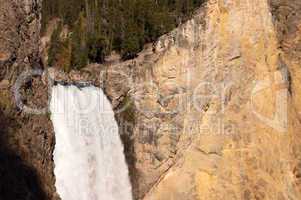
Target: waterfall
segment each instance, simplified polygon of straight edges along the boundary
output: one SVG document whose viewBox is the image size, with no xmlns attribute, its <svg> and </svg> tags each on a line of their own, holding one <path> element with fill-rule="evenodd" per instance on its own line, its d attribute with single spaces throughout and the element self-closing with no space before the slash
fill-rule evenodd
<svg viewBox="0 0 301 200">
<path fill-rule="evenodd" d="M 123 146 L 118 132 L 118 128 L 111 105 L 101 89 L 92 86 L 88 87 L 79 88 L 75 86 L 66 86 L 58 85 L 52 87 L 52 96 L 50 105 L 51 119 L 53 123 L 56 139 L 55 149 L 53 154 L 55 167 L 54 172 L 56 179 L 55 187 L 62 200 L 132 200 L 130 180 L 129 182 L 128 170 L 123 153 Z"/>
</svg>

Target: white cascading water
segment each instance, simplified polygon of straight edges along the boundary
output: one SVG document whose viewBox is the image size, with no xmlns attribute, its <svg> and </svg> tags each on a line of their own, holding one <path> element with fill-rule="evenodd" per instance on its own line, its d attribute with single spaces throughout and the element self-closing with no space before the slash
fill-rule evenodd
<svg viewBox="0 0 301 200">
<path fill-rule="evenodd" d="M 92 87 L 87 87 L 79 88 L 75 86 L 67 86 L 57 85 L 52 88 L 52 97 L 50 107 L 51 115 L 51 119 L 53 123 L 56 139 L 54 154 L 54 159 L 55 167 L 54 172 L 56 179 L 55 187 L 62 200 L 132 200 L 131 187 L 128 174 L 128 170 L 123 151 L 123 146 L 118 131 L 118 127 L 110 103 L 100 88 Z"/>
</svg>

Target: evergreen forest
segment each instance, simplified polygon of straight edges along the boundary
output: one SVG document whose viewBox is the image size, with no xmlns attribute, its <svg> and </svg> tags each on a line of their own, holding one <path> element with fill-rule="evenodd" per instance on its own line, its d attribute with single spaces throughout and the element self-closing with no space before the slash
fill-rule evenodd
<svg viewBox="0 0 301 200">
<path fill-rule="evenodd" d="M 60 23 L 53 32 L 51 38 L 50 47 L 48 53 L 48 66 L 60 65 L 67 71 L 71 69 L 80 69 L 90 62 L 102 63 L 107 55 L 114 51 L 118 52 L 124 59 L 130 59 L 135 57 L 139 51 L 143 48 L 144 44 L 155 41 L 157 38 L 173 29 L 178 25 L 189 18 L 198 7 L 202 4 L 204 0 L 44 0 L 42 8 L 42 32 L 46 32 L 49 21 L 55 18 L 60 19 Z M 70 33 L 66 39 L 62 40 L 60 34 L 63 26 L 67 26 Z"/>
</svg>

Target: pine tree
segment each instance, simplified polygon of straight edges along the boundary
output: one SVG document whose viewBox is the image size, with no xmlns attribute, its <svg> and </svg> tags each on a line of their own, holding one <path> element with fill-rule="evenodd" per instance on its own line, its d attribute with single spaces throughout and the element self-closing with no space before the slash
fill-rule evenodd
<svg viewBox="0 0 301 200">
<path fill-rule="evenodd" d="M 42 26 L 45 31 L 48 21 L 55 17 L 59 17 L 63 22 L 65 26 L 67 24 L 72 33 L 70 44 L 72 50 L 71 55 L 71 62 L 74 68 L 80 69 L 89 62 L 103 62 L 106 55 L 114 50 L 122 54 L 123 59 L 133 58 L 143 47 L 144 43 L 152 42 L 162 35 L 170 31 L 193 14 L 194 9 L 200 6 L 204 0 L 43 0 L 43 14 Z M 50 61 L 49 65 L 56 61 L 57 50 L 59 45 L 58 38 L 52 38 L 53 43 L 49 53 Z M 57 37 L 57 35 L 52 36 Z"/>
<path fill-rule="evenodd" d="M 136 30 L 138 27 L 133 23 L 131 23 L 129 22 L 126 28 L 125 36 L 123 40 L 122 46 L 122 57 L 125 59 L 129 59 L 134 58 L 141 48 L 140 44 L 140 40 L 141 36 Z"/>
<path fill-rule="evenodd" d="M 72 42 L 71 63 L 72 67 L 76 69 L 80 69 L 84 67 L 88 62 L 88 54 L 86 44 L 86 31 L 85 33 L 86 27 L 86 20 L 83 12 L 81 12 L 78 20 L 75 25 L 72 33 L 71 42 Z"/>
<path fill-rule="evenodd" d="M 60 34 L 62 29 L 62 25 L 60 23 L 58 26 L 53 32 L 51 36 L 50 45 L 48 52 L 48 64 L 49 66 L 53 66 L 58 60 L 57 55 L 59 54 L 61 46 L 62 46 L 60 39 Z"/>
</svg>

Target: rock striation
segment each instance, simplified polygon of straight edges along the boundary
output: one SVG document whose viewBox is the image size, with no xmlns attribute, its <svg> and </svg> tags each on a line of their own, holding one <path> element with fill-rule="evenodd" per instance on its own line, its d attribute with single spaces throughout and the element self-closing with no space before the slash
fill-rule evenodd
<svg viewBox="0 0 301 200">
<path fill-rule="evenodd" d="M 301 199 L 301 86 L 301 4 L 299 0 L 207 0 L 191 19 L 173 31 L 163 36 L 153 45 L 148 46 L 133 60 L 102 65 L 92 64 L 81 71 L 65 74 L 52 69 L 45 73 L 42 79 L 34 78 L 21 94 L 27 104 L 36 103 L 35 99 L 43 99 L 43 105 L 47 103 L 47 86 L 41 82 L 46 83 L 47 78 L 68 83 L 88 82 L 103 87 L 114 107 L 125 149 L 135 199 L 152 200 L 168 200 L 271 199 Z M 24 159 L 24 163 L 35 170 L 46 199 L 56 199 L 54 184 L 52 153 L 54 142 L 53 127 L 46 116 L 29 116 L 20 111 L 14 111 L 14 106 L 1 101 L 1 105 L 6 105 L 1 116 L 2 121 L 10 115 L 12 121 L 22 122 L 12 129 L 5 130 L 3 141 L 10 150 Z M 0 43 L 1 77 L 1 95 L 10 101 L 11 95 L 6 79 L 12 84 L 19 73 L 12 63 L 39 63 L 38 45 L 39 36 L 32 34 L 31 30 L 39 31 L 39 13 L 26 29 L 18 29 L 18 25 L 10 25 L 14 20 L 2 20 L 0 27 L 10 27 L 17 35 L 1 32 L 1 38 L 6 37 L 19 42 L 19 46 L 10 45 L 8 41 Z M 10 15 L 0 15 L 4 19 L 11 19 L 20 12 L 26 16 L 25 8 L 33 9 L 30 13 L 38 13 L 37 1 L 25 1 L 32 6 L 26 7 L 24 3 L 16 4 L 17 1 L 4 1 L 0 3 L 1 10 L 9 10 Z M 26 17 L 16 19 L 16 24 L 23 24 Z M 24 39 L 23 35 L 35 35 Z"/>
<path fill-rule="evenodd" d="M 229 0 L 224 1 L 210 0 L 196 13 L 195 17 L 172 32 L 161 37 L 152 50 L 146 49 L 129 67 L 132 71 L 128 80 L 129 89 L 127 94 L 133 102 L 134 115 L 130 119 L 134 125 L 131 130 L 128 155 L 132 172 L 134 193 L 138 199 L 252 199 L 300 199 L 300 100 L 300 51 L 298 47 L 300 40 L 300 3 L 296 1 Z M 116 97 L 116 92 L 109 92 L 116 87 L 119 92 L 122 85 L 116 86 L 116 82 L 109 78 L 108 94 Z M 123 64 L 122 71 L 127 68 Z M 115 71 L 114 66 L 110 67 Z"/>
</svg>

